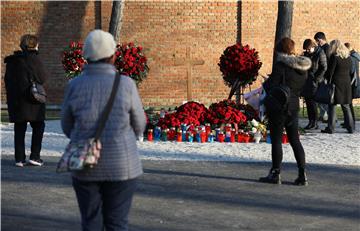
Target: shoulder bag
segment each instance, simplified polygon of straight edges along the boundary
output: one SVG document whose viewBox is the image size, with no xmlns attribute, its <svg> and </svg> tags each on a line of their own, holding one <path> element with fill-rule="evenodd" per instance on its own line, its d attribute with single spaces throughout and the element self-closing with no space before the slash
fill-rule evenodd
<svg viewBox="0 0 360 231">
<path fill-rule="evenodd" d="M 77 171 L 82 170 L 86 168 L 91 168 L 97 164 L 99 157 L 100 159 L 101 144 L 99 139 L 104 128 L 109 115 L 112 108 L 120 80 L 120 76 L 117 72 L 114 82 L 110 97 L 101 116 L 99 120 L 99 124 L 96 130 L 95 136 L 92 138 L 81 140 L 74 142 L 70 141 L 70 142 L 65 149 L 65 151 L 58 163 L 57 166 L 56 172 Z"/>
<path fill-rule="evenodd" d="M 319 103 L 328 104 L 333 104 L 334 102 L 335 86 L 336 85 L 332 83 L 332 78 L 330 78 L 330 79 L 326 84 L 326 81 L 320 82 L 314 96 L 314 100 Z"/>
<path fill-rule="evenodd" d="M 355 99 L 360 98 L 360 78 L 357 76 L 356 71 L 352 74 L 352 79 L 351 83 L 352 89 L 352 98 Z"/>
<path fill-rule="evenodd" d="M 28 71 L 30 77 L 29 79 L 31 84 L 29 88 L 27 94 L 28 94 L 27 98 L 28 97 L 31 103 L 39 104 L 43 104 L 46 103 L 47 95 L 45 89 L 42 84 L 41 84 L 37 82 L 35 76 L 34 78 L 35 73 L 29 64 L 28 64 L 25 59 L 25 64 Z"/>
<path fill-rule="evenodd" d="M 267 86 L 270 84 L 265 82 L 264 86 L 266 93 L 263 104 L 265 105 L 266 110 L 267 114 L 280 113 L 284 114 L 285 113 L 286 113 L 288 109 L 288 105 L 290 97 L 290 89 L 286 84 L 285 77 L 285 73 L 283 73 L 282 77 L 282 81 L 280 84 L 272 86 Z"/>
</svg>

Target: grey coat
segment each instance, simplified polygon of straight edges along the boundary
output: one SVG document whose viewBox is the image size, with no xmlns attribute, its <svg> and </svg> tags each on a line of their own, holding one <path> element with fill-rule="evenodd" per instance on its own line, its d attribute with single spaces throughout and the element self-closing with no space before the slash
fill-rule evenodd
<svg viewBox="0 0 360 231">
<path fill-rule="evenodd" d="M 98 163 L 94 168 L 85 170 L 80 172 L 73 173 L 73 177 L 86 181 L 116 181 L 132 179 L 137 177 L 142 174 L 142 168 L 136 144 L 136 138 L 141 135 L 144 131 L 146 123 L 145 116 L 141 101 L 135 84 L 133 80 L 126 76 L 122 75 L 117 93 L 112 110 L 106 123 L 105 128 L 101 136 L 100 140 L 102 144 L 101 156 Z M 114 80 L 116 70 L 113 65 L 104 63 L 86 65 L 83 72 L 79 77 L 70 81 L 66 91 L 62 108 L 61 121 L 62 128 L 65 135 L 73 141 L 89 138 L 94 136 L 98 120 L 109 98 Z"/>
</svg>

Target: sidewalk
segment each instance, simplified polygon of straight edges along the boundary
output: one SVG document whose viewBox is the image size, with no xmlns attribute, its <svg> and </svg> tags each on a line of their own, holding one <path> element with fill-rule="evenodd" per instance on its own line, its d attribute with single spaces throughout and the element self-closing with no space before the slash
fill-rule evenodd
<svg viewBox="0 0 360 231">
<path fill-rule="evenodd" d="M 283 165 L 283 186 L 258 183 L 257 178 L 266 174 L 269 168 L 269 163 L 194 162 L 176 161 L 148 161 L 143 161 L 145 174 L 141 178 L 138 192 L 135 197 L 130 217 L 130 231 L 203 231 L 250 230 L 359 230 L 360 226 L 360 167 L 349 167 L 318 165 L 310 165 L 308 172 L 310 182 L 308 187 L 300 187 L 291 185 L 292 180 L 296 178 L 296 166 L 292 164 Z M 17 168 L 13 166 L 13 156 L 3 155 L 2 160 L 1 204 L 2 208 L 1 215 L 2 231 L 31 231 L 80 230 L 80 217 L 70 179 L 69 174 L 55 174 L 55 167 L 58 157 L 44 157 L 45 166 L 40 168 L 27 166 L 23 168 Z"/>
</svg>

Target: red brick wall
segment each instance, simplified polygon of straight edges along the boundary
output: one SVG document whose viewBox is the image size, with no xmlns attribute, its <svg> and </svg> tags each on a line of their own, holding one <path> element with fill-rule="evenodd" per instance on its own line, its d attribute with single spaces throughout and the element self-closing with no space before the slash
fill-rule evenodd
<svg viewBox="0 0 360 231">
<path fill-rule="evenodd" d="M 186 66 L 175 66 L 175 60 L 186 58 L 186 49 L 190 47 L 190 58 L 197 60 L 203 60 L 205 64 L 192 67 L 191 71 L 193 91 L 193 99 L 208 104 L 227 97 L 229 89 L 224 86 L 217 64 L 222 51 L 228 46 L 234 44 L 239 36 L 244 44 L 248 44 L 258 50 L 263 64 L 260 73 L 265 75 L 270 72 L 271 68 L 277 9 L 277 3 L 273 1 L 244 1 L 240 3 L 233 1 L 162 1 L 154 0 L 142 1 L 131 0 L 125 1 L 122 28 L 120 36 L 121 41 L 134 41 L 145 48 L 145 52 L 149 60 L 150 71 L 148 77 L 139 87 L 144 105 L 149 106 L 172 106 L 181 104 L 187 97 Z M 70 41 L 77 40 L 83 41 L 89 31 L 95 28 L 95 3 L 90 1 L 68 2 L 54 2 L 1 2 L 1 72 L 3 77 L 4 69 L 3 58 L 17 49 L 21 35 L 27 33 L 34 33 L 40 35 L 40 53 L 48 68 L 50 78 L 48 86 L 51 103 L 61 103 L 64 87 L 67 83 L 61 64 L 61 54 L 63 49 Z M 351 42 L 356 49 L 360 50 L 360 21 L 358 17 L 360 13 L 360 1 L 303 1 L 297 0 L 294 5 L 294 12 L 292 36 L 297 45 L 297 51 L 301 52 L 302 43 L 305 38 L 312 38 L 317 31 L 323 31 L 327 34 L 328 40 L 338 38 L 343 41 Z M 104 30 L 108 29 L 109 19 L 111 12 L 111 1 L 103 1 L 101 5 L 102 9 L 102 25 Z M 2 100 L 5 93 L 2 86 Z M 241 28 L 238 32 L 238 22 Z"/>
</svg>

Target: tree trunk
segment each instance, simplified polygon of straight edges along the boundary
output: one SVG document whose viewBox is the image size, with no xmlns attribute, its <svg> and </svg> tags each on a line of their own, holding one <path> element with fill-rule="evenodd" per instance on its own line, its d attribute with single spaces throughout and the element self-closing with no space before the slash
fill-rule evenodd
<svg viewBox="0 0 360 231">
<path fill-rule="evenodd" d="M 292 21 L 293 15 L 293 3 L 295 3 L 291 0 L 289 1 L 278 1 L 278 7 L 277 22 L 276 26 L 275 43 L 275 48 L 276 45 L 282 38 L 287 37 L 291 38 Z M 273 60 L 273 66 L 274 66 L 277 56 L 277 55 L 274 48 Z"/>
<path fill-rule="evenodd" d="M 94 2 L 95 14 L 95 29 L 102 29 L 102 22 L 101 18 L 102 20 L 101 9 L 101 1 L 96 1 Z"/>
<path fill-rule="evenodd" d="M 111 33 L 114 37 L 117 42 L 120 38 L 119 34 L 121 27 L 122 6 L 122 0 L 118 1 L 113 1 L 112 11 L 111 16 L 109 28 L 109 33 Z"/>
</svg>

